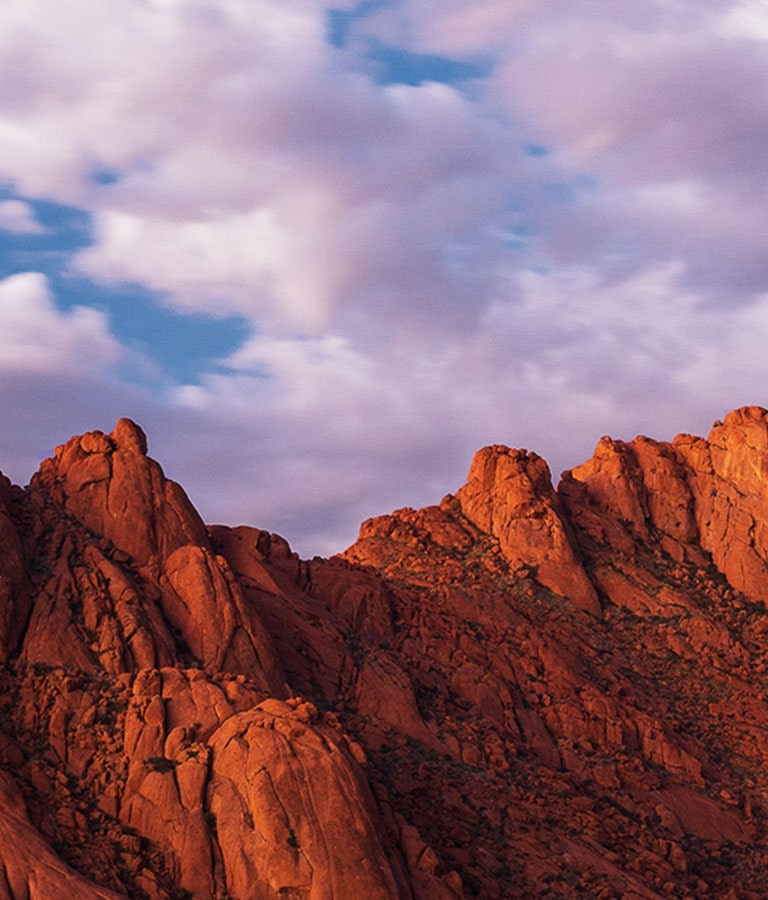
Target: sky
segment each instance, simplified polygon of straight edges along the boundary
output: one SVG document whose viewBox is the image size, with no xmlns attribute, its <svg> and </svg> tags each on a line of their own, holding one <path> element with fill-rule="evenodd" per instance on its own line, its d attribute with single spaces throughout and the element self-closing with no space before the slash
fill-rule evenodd
<svg viewBox="0 0 768 900">
<path fill-rule="evenodd" d="M 768 6 L 763 0 L 581 0 L 54 0 L 5 0 L 0 7 L 0 470 L 21 485 L 67 437 L 133 417 L 148 433 L 150 453 L 186 490 L 207 522 L 254 525 L 284 535 L 303 557 L 336 552 L 353 543 L 362 520 L 404 506 L 423 507 L 462 486 L 474 451 L 492 442 L 534 450 L 548 460 L 554 476 L 588 458 L 601 435 L 671 439 L 678 432 L 704 433 L 732 407 L 768 402 Z"/>
</svg>

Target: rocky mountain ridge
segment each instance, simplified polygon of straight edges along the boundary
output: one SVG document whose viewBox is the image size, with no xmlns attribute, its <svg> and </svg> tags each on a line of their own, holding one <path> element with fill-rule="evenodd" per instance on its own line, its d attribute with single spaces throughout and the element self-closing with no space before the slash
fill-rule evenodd
<svg viewBox="0 0 768 900">
<path fill-rule="evenodd" d="M 96 431 L 68 440 L 22 490 L 0 479 L 0 898 L 405 898 L 439 900 L 461 897 L 767 897 L 768 633 L 768 411 L 747 406 L 731 413 L 705 439 L 681 434 L 673 442 L 600 440 L 593 457 L 553 485 L 546 463 L 534 453 L 493 445 L 476 453 L 466 484 L 435 507 L 402 510 L 364 522 L 357 542 L 337 558 L 300 561 L 283 538 L 252 527 L 205 526 L 184 493 L 149 456 L 142 429 L 123 418 L 109 435 Z"/>
</svg>

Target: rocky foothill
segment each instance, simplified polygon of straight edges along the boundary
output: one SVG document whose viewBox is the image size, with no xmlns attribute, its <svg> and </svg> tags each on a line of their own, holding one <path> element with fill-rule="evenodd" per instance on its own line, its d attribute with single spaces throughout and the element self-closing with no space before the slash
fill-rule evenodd
<svg viewBox="0 0 768 900">
<path fill-rule="evenodd" d="M 339 557 L 301 561 L 282 538 L 252 527 L 206 527 L 186 496 L 149 456 L 142 429 L 124 418 L 109 435 L 96 430 L 61 445 L 23 490 L 0 477 L 0 899 L 213 898 L 220 900 L 455 900 L 459 898 L 766 898 L 768 889 L 768 411 L 749 406 L 716 423 L 707 439 L 681 434 L 673 442 L 600 440 L 593 457 L 553 485 L 546 462 L 533 453 L 496 445 L 477 452 L 465 485 L 434 507 L 402 510 L 364 522 L 357 542 Z"/>
</svg>

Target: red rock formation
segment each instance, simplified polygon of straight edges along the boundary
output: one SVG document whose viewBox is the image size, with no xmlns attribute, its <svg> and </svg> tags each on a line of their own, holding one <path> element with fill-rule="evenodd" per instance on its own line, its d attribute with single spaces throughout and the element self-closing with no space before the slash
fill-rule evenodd
<svg viewBox="0 0 768 900">
<path fill-rule="evenodd" d="M 767 488 L 768 412 L 752 406 L 732 413 L 704 439 L 681 435 L 672 442 L 601 440 L 592 459 L 566 474 L 555 492 L 545 462 L 533 454 L 497 446 L 478 452 L 465 485 L 437 506 L 367 520 L 354 547 L 332 560 L 300 561 L 282 538 L 254 528 L 205 528 L 180 487 L 166 479 L 137 425 L 122 419 L 110 436 L 94 431 L 60 447 L 23 492 L 0 479 L 0 897 L 345 898 L 712 897 L 768 897 L 768 797 L 763 786 L 768 744 L 768 611 Z"/>
<path fill-rule="evenodd" d="M 268 635 L 257 616 L 243 604 L 240 591 L 223 559 L 214 556 L 205 527 L 180 486 L 166 479 L 159 465 L 146 456 L 146 438 L 139 427 L 122 418 L 111 435 L 93 431 L 58 448 L 54 458 L 45 461 L 31 483 L 29 503 L 40 511 L 38 527 L 47 528 L 47 555 L 54 560 L 51 582 L 40 590 L 23 654 L 30 661 L 73 663 L 84 668 L 89 652 L 109 657 L 111 671 L 175 663 L 180 648 L 213 672 L 225 669 L 245 672 L 272 693 L 285 697 L 285 679 Z M 98 647 L 85 647 L 76 617 L 83 618 L 84 631 Z M 54 637 L 59 649 L 49 647 L 50 620 L 58 622 Z"/>
<path fill-rule="evenodd" d="M 161 467 L 147 456 L 146 438 L 142 430 L 128 419 L 121 419 L 110 436 L 96 431 L 72 439 L 57 449 L 54 458 L 45 461 L 32 481 L 32 488 L 46 493 L 68 514 L 91 531 L 107 539 L 113 546 L 127 554 L 132 562 L 158 570 L 174 551 L 188 544 L 206 544 L 205 526 L 178 484 L 165 479 Z"/>
<path fill-rule="evenodd" d="M 36 898 L 75 897 L 85 900 L 119 900 L 120 895 L 94 884 L 63 863 L 29 820 L 21 793 L 9 776 L 0 771 L 0 860 L 2 867 L 0 878 L 0 899 L 9 900 L 24 897 Z"/>
<path fill-rule="evenodd" d="M 361 771 L 337 731 L 319 723 L 316 710 L 308 703 L 269 700 L 229 720 L 210 740 L 213 770 L 209 787 L 210 807 L 216 819 L 224 867 L 234 875 L 227 883 L 232 894 L 240 897 L 305 896 L 314 900 L 339 897 L 406 898 L 410 893 L 400 871 L 393 869 L 377 822 L 373 799 Z"/>
<path fill-rule="evenodd" d="M 536 570 L 536 580 L 592 613 L 599 614 L 600 608 L 595 591 L 578 560 L 568 525 L 561 514 L 559 501 L 553 489 L 548 465 L 535 454 L 494 446 L 477 453 L 470 470 L 467 483 L 457 494 L 461 510 L 467 519 L 484 531 L 498 538 L 502 553 L 513 567 L 530 566 Z"/>
<path fill-rule="evenodd" d="M 713 561 L 735 589 L 755 599 L 768 597 L 768 536 L 766 515 L 768 506 L 768 411 L 758 407 L 747 407 L 730 413 L 721 424 L 715 424 L 706 442 L 680 437 L 675 440 L 675 448 L 692 473 L 691 482 L 695 513 L 702 547 L 712 554 Z"/>
<path fill-rule="evenodd" d="M 26 582 L 26 567 L 23 548 L 12 518 L 12 507 L 14 502 L 12 485 L 4 476 L 0 475 L 0 661 L 5 663 L 17 648 L 18 642 L 30 611 L 29 603 L 24 590 Z"/>
</svg>

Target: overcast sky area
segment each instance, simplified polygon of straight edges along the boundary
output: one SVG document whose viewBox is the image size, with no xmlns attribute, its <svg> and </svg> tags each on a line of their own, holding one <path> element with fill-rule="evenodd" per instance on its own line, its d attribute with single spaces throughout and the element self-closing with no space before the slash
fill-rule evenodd
<svg viewBox="0 0 768 900">
<path fill-rule="evenodd" d="M 600 436 L 672 438 L 676 432 L 707 433 L 713 420 L 738 405 L 768 405 L 768 5 L 762 0 L 583 0 L 337 0 L 3 0 L 0 20 L 0 470 L 22 485 L 57 444 L 84 430 L 111 430 L 119 416 L 132 416 L 147 430 L 151 455 L 184 486 L 207 522 L 248 523 L 283 534 L 303 556 L 333 553 L 353 542 L 361 520 L 399 508 L 434 503 L 463 483 L 474 450 L 494 442 L 535 450 L 548 460 L 554 476 L 589 457 Z"/>
</svg>

